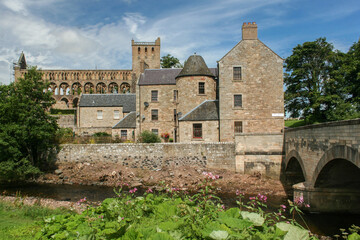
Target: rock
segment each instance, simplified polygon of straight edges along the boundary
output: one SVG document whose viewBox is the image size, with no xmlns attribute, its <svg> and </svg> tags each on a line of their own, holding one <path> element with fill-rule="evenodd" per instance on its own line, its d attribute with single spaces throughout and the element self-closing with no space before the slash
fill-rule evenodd
<svg viewBox="0 0 360 240">
<path fill-rule="evenodd" d="M 59 179 L 63 179 L 65 177 L 63 175 L 59 175 Z"/>
<path fill-rule="evenodd" d="M 174 173 L 172 172 L 169 173 L 170 177 L 174 177 Z"/>
<path fill-rule="evenodd" d="M 63 179 L 66 180 L 70 178 L 66 176 L 65 175 Z"/>
<path fill-rule="evenodd" d="M 63 171 L 59 169 L 56 169 L 55 172 L 55 174 L 59 175 L 63 173 Z"/>
<path fill-rule="evenodd" d="M 133 182 L 129 185 L 131 185 L 131 188 L 137 187 L 141 187 L 143 184 L 140 182 Z"/>
</svg>

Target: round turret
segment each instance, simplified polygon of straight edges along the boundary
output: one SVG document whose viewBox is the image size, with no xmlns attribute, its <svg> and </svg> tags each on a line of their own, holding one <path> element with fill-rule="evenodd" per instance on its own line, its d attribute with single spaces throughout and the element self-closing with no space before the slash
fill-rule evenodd
<svg viewBox="0 0 360 240">
<path fill-rule="evenodd" d="M 194 54 L 188 58 L 182 71 L 177 75 L 176 80 L 176 85 L 178 92 L 178 101 L 177 112 L 181 112 L 183 116 L 206 100 L 216 100 L 216 83 L 214 74 L 210 70 L 207 66 L 203 58 L 199 55 Z"/>
</svg>

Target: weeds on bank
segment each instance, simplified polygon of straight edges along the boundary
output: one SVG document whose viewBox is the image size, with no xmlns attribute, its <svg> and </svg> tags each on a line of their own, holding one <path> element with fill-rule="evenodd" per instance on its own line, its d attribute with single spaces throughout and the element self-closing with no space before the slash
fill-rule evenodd
<svg viewBox="0 0 360 240">
<path fill-rule="evenodd" d="M 99 207 L 89 207 L 80 214 L 64 214 L 46 218 L 41 224 L 42 229 L 36 235 L 36 239 L 163 239 L 315 239 L 308 231 L 283 215 L 287 208 L 283 204 L 276 213 L 265 213 L 267 196 L 259 194 L 246 201 L 243 193 L 236 191 L 238 207 L 226 209 L 216 194 L 214 182 L 220 177 L 204 171 L 200 190 L 192 196 L 179 189 L 163 185 L 161 193 L 153 194 L 153 189 L 149 189 L 141 196 L 136 196 L 137 188 L 129 189 L 127 183 L 121 183 L 115 191 L 118 197 L 104 200 Z M 83 199 L 79 204 L 87 201 Z M 294 211 L 299 210 L 294 207 Z"/>
</svg>

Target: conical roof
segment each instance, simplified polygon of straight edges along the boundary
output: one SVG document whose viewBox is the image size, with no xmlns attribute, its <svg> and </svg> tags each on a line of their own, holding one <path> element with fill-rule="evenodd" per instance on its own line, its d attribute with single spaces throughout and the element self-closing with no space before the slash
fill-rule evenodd
<svg viewBox="0 0 360 240">
<path fill-rule="evenodd" d="M 185 63 L 184 67 L 180 73 L 178 74 L 176 78 L 187 76 L 204 76 L 215 77 L 211 72 L 207 66 L 203 58 L 199 55 L 194 54 L 189 57 Z"/>
</svg>

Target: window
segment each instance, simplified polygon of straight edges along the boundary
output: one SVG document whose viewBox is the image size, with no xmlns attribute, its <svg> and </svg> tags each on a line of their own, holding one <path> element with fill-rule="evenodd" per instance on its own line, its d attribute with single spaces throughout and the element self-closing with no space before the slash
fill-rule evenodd
<svg viewBox="0 0 360 240">
<path fill-rule="evenodd" d="M 101 110 L 97 110 L 97 119 L 103 119 L 103 111 Z"/>
<path fill-rule="evenodd" d="M 238 94 L 240 95 L 234 95 L 234 107 L 242 107 L 242 95 Z"/>
<path fill-rule="evenodd" d="M 118 110 L 114 110 L 114 119 L 120 119 L 120 111 Z"/>
<path fill-rule="evenodd" d="M 234 124 L 234 132 L 237 133 L 242 133 L 243 132 L 242 125 L 242 121 L 235 121 Z"/>
<path fill-rule="evenodd" d="M 153 131 L 151 132 L 157 135 L 159 135 L 158 132 L 159 134 L 158 129 L 154 129 L 150 130 Z"/>
<path fill-rule="evenodd" d="M 174 94 L 173 98 L 175 102 L 177 101 L 178 97 L 178 90 L 174 90 Z"/>
<path fill-rule="evenodd" d="M 175 109 L 173 110 L 174 116 L 174 120 L 176 123 L 177 119 L 177 110 Z"/>
<path fill-rule="evenodd" d="M 202 124 L 193 124 L 193 138 L 202 138 Z"/>
<path fill-rule="evenodd" d="M 121 139 L 126 140 L 127 138 L 127 130 L 121 130 Z"/>
<path fill-rule="evenodd" d="M 156 109 L 152 109 L 151 112 L 151 120 L 153 121 L 157 121 L 158 119 L 158 110 Z"/>
<path fill-rule="evenodd" d="M 199 82 L 198 85 L 198 93 L 201 94 L 205 94 L 205 82 Z"/>
<path fill-rule="evenodd" d="M 151 101 L 153 102 L 157 102 L 158 100 L 158 91 L 156 90 L 152 90 L 151 93 Z"/>
<path fill-rule="evenodd" d="M 241 69 L 241 67 L 233 67 L 233 79 L 234 81 L 238 81 L 242 80 Z"/>
</svg>

